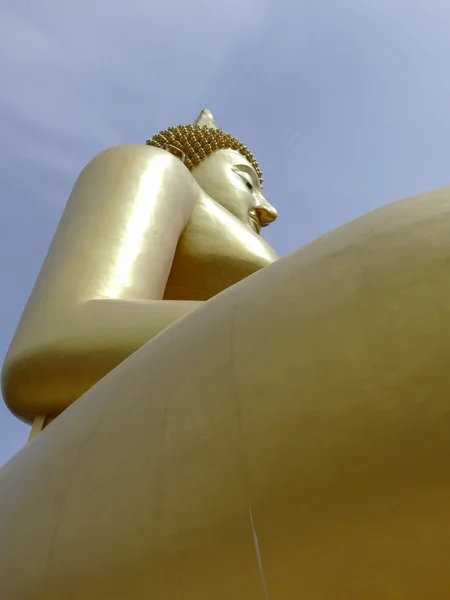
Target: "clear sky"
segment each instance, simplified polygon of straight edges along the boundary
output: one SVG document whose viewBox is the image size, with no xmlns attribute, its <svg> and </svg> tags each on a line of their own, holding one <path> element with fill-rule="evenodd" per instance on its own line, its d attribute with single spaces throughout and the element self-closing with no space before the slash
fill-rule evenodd
<svg viewBox="0 0 450 600">
<path fill-rule="evenodd" d="M 279 220 L 263 232 L 281 256 L 355 217 L 396 199 L 450 184 L 450 2 L 446 0 L 171 0 L 160 2 L 141 0 L 79 0 L 75 2 L 19 0 L 0 3 L 0 135 L 1 245 L 0 362 L 4 356 L 79 170 L 99 151 L 120 143 L 140 143 L 167 126 L 192 122 L 202 108 L 210 107 L 219 127 L 239 137 L 253 151 L 264 173 L 266 197 L 279 209 Z M 17 420 L 0 404 L 0 465 L 24 445 L 30 428 Z"/>
</svg>

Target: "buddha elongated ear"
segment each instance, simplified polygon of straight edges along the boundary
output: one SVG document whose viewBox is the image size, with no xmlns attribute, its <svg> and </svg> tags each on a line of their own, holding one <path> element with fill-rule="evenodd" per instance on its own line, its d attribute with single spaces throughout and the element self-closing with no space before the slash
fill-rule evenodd
<svg viewBox="0 0 450 600">
<path fill-rule="evenodd" d="M 195 127 L 196 126 L 203 127 L 205 126 L 211 129 L 217 129 L 213 116 L 209 109 L 203 109 L 200 114 L 194 122 Z"/>
</svg>

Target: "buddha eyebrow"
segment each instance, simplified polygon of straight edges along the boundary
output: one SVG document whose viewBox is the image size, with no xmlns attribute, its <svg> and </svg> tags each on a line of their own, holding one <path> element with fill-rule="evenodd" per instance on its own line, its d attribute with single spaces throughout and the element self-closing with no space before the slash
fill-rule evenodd
<svg viewBox="0 0 450 600">
<path fill-rule="evenodd" d="M 260 183 L 258 178 L 255 172 L 252 168 L 247 165 L 243 164 L 239 164 L 234 166 L 235 170 L 242 171 L 246 173 L 250 176 L 255 187 L 260 188 Z"/>
</svg>

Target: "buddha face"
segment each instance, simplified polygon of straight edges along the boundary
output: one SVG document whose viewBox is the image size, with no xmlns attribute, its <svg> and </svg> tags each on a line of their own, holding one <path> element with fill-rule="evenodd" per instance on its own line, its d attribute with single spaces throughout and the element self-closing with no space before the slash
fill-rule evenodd
<svg viewBox="0 0 450 600">
<path fill-rule="evenodd" d="M 192 174 L 205 193 L 239 219 L 259 234 L 261 227 L 265 227 L 275 220 L 278 215 L 276 209 L 263 197 L 258 177 L 251 163 L 238 152 L 230 149 L 223 149 L 212 153 L 198 165 L 191 170 Z"/>
</svg>

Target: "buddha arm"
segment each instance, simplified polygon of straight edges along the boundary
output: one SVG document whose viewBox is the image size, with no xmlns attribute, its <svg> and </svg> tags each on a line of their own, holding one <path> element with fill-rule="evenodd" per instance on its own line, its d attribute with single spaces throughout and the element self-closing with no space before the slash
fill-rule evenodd
<svg viewBox="0 0 450 600">
<path fill-rule="evenodd" d="M 30 421 L 38 414 L 56 416 L 135 351 L 170 325 L 201 306 L 204 302 L 184 301 L 139 301 L 99 299 L 82 303 L 64 319 L 64 328 L 55 328 L 52 337 L 27 351 L 10 356 L 5 365 L 2 384 L 4 396 L 13 412 Z"/>
<path fill-rule="evenodd" d="M 12 411 L 28 421 L 38 414 L 56 415 L 136 349 L 173 322 L 197 306 L 195 303 L 174 302 L 169 305 L 162 298 L 179 238 L 190 219 L 200 188 L 183 164 L 167 152 L 145 146 L 132 145 L 113 148 L 102 153 L 89 163 L 77 180 L 34 288 L 17 329 L 3 367 L 2 386 L 4 398 Z"/>
<path fill-rule="evenodd" d="M 166 328 L 204 304 L 202 301 L 162 301 L 158 300 L 142 301 L 99 299 L 89 301 L 82 304 L 76 309 L 65 331 L 65 340 L 56 338 L 54 342 L 57 352 L 63 351 L 67 348 L 75 354 L 84 353 L 87 360 L 96 362 L 107 367 L 107 372 L 113 368 L 137 349 L 156 336 Z M 102 372 L 100 376 L 106 374 Z"/>
</svg>

